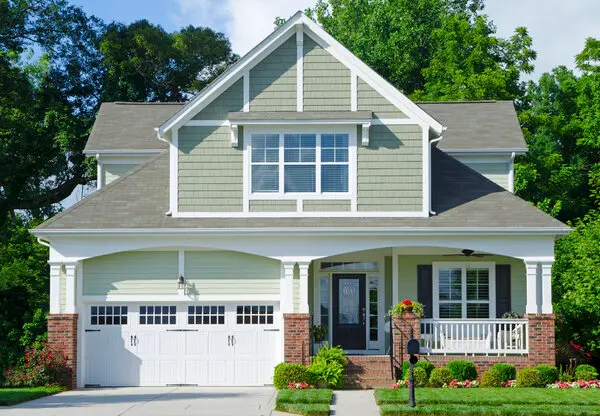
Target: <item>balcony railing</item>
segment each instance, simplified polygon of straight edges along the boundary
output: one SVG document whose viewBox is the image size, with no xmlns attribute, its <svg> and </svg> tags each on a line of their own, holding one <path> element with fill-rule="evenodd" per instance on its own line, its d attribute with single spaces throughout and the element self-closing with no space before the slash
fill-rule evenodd
<svg viewBox="0 0 600 416">
<path fill-rule="evenodd" d="M 498 319 L 480 320 L 466 319 L 462 320 L 432 319 L 421 319 L 420 351 L 425 354 L 476 354 L 493 355 L 524 354 L 528 353 L 528 321 L 524 319 Z"/>
</svg>

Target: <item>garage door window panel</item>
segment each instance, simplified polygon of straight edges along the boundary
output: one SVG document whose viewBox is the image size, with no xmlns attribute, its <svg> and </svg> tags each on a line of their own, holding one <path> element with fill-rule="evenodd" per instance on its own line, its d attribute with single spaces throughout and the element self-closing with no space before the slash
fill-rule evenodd
<svg viewBox="0 0 600 416">
<path fill-rule="evenodd" d="M 127 325 L 128 321 L 128 306 L 91 306 L 90 311 L 90 324 L 95 326 L 112 325 Z"/>
<path fill-rule="evenodd" d="M 238 305 L 236 309 L 236 322 L 240 325 L 270 325 L 274 323 L 274 309 L 272 305 Z"/>
<path fill-rule="evenodd" d="M 176 306 L 140 306 L 139 315 L 139 325 L 176 325 Z"/>
<path fill-rule="evenodd" d="M 188 325 L 225 325 L 225 305 L 196 305 L 194 306 L 188 306 Z"/>
</svg>

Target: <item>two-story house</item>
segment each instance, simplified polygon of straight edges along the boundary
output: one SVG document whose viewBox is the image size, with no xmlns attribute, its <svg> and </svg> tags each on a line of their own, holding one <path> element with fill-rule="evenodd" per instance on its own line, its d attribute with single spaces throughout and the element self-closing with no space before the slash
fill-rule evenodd
<svg viewBox="0 0 600 416">
<path fill-rule="evenodd" d="M 426 312 L 417 326 L 423 358 L 439 364 L 465 354 L 482 368 L 501 361 L 522 365 L 554 362 L 551 274 L 555 239 L 569 228 L 513 194 L 513 156 L 527 151 L 512 102 L 413 103 L 299 11 L 190 101 L 182 104 L 103 103 L 85 151 L 98 159 L 98 191 L 36 228 L 33 233 L 51 248 L 49 342 L 67 354 L 73 373 L 73 386 L 148 386 L 174 384 L 215 385 L 259 385 L 271 383 L 273 367 L 281 361 L 308 362 L 311 349 L 310 325 L 326 326 L 328 343 L 342 346 L 355 362 L 399 363 L 400 344 L 385 316 L 391 306 L 406 298 L 423 302 Z M 521 319 L 501 318 L 510 310 L 521 314 Z"/>
</svg>

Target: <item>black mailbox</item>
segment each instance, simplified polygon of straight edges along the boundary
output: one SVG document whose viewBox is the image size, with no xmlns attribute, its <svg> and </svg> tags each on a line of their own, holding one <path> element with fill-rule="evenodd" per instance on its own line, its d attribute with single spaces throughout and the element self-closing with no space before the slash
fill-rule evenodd
<svg viewBox="0 0 600 416">
<path fill-rule="evenodd" d="M 406 349 L 407 353 L 412 355 L 415 354 L 419 354 L 420 349 L 420 345 L 418 340 L 414 339 L 410 339 L 407 343 Z"/>
</svg>

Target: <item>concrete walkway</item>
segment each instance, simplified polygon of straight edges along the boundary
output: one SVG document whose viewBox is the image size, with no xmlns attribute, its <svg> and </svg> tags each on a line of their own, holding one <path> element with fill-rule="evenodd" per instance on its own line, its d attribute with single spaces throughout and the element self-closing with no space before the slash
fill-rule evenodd
<svg viewBox="0 0 600 416">
<path fill-rule="evenodd" d="M 374 398 L 374 392 L 371 390 L 342 390 L 334 392 L 330 415 L 344 416 L 348 415 L 365 416 L 379 416 L 380 414 Z"/>
<path fill-rule="evenodd" d="M 136 387 L 134 388 L 112 388 L 76 390 L 42 398 L 14 406 L 0 408 L 0 415 L 5 416 L 147 416 L 171 415 L 176 416 L 229 416 L 234 415 L 269 416 L 275 404 L 275 389 L 266 387 L 244 388 L 225 387 L 221 388 L 191 387 Z"/>
</svg>

